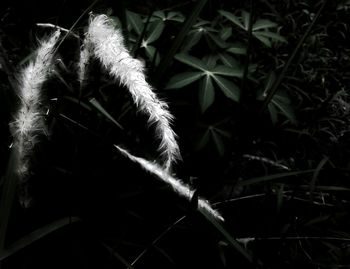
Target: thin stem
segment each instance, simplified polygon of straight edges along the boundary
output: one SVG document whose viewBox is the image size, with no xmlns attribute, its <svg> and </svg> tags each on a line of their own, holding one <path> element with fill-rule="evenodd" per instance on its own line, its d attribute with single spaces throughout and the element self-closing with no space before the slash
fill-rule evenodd
<svg viewBox="0 0 350 269">
<path fill-rule="evenodd" d="M 150 245 L 143 250 L 134 260 L 131 264 L 133 267 L 151 248 L 153 247 L 167 234 L 176 226 L 183 221 L 186 217 L 186 215 L 184 215 L 173 223 L 173 224 L 166 229 L 158 236 L 152 241 Z"/>
</svg>

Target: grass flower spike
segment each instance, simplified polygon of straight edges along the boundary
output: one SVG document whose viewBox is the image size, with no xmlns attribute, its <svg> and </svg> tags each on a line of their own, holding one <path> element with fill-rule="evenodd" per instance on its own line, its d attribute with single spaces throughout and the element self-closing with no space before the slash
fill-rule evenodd
<svg viewBox="0 0 350 269">
<path fill-rule="evenodd" d="M 86 38 L 83 43 L 82 48 L 80 52 L 80 56 L 78 64 L 78 79 L 80 84 L 80 88 L 82 88 L 84 85 L 85 80 L 86 80 L 88 65 L 91 59 L 91 44 Z"/>
<path fill-rule="evenodd" d="M 179 148 L 176 140 L 176 136 L 170 125 L 172 118 L 166 103 L 158 99 L 156 95 L 152 90 L 151 86 L 147 83 L 143 65 L 140 60 L 132 58 L 125 46 L 121 31 L 115 28 L 111 20 L 105 15 L 99 15 L 92 18 L 88 29 L 87 38 L 92 45 L 92 49 L 94 54 L 113 78 L 117 79 L 128 88 L 136 105 L 140 110 L 148 115 L 150 124 L 155 124 L 157 135 L 161 141 L 159 148 L 164 159 L 164 165 L 166 170 L 170 170 L 173 162 L 180 158 Z"/>
<path fill-rule="evenodd" d="M 188 185 L 170 175 L 167 171 L 163 169 L 158 165 L 150 162 L 143 158 L 138 157 L 134 156 L 124 149 L 120 147 L 115 145 L 116 148 L 123 154 L 128 157 L 132 161 L 137 163 L 147 171 L 155 175 L 160 179 L 172 187 L 175 192 L 189 200 L 191 200 L 193 196 L 194 192 Z M 208 201 L 198 197 L 198 210 L 203 211 L 207 213 L 216 219 L 222 221 L 224 220 L 222 216 L 216 210 L 212 208 Z"/>
<path fill-rule="evenodd" d="M 21 186 L 22 182 L 24 185 L 29 175 L 29 167 L 32 151 L 38 140 L 38 135 L 46 134 L 46 129 L 41 108 L 41 90 L 43 84 L 47 79 L 49 75 L 53 57 L 54 49 L 60 34 L 59 30 L 52 34 L 48 40 L 41 43 L 41 45 L 38 49 L 35 59 L 29 63 L 29 65 L 22 70 L 20 78 L 19 92 L 20 104 L 18 111 L 12 124 L 11 129 L 14 139 L 14 146 L 18 156 L 17 165 L 17 173 L 19 177 L 20 187 L 20 191 L 24 191 Z M 29 202 L 22 201 L 22 205 L 27 206 Z"/>
</svg>

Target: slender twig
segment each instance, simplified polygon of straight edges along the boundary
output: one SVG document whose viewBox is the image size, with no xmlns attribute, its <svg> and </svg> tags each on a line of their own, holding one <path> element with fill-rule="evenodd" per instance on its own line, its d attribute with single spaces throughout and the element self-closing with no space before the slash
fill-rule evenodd
<svg viewBox="0 0 350 269">
<path fill-rule="evenodd" d="M 69 34 L 79 39 L 80 37 L 76 34 L 72 32 L 72 31 L 56 25 L 49 23 L 37 23 L 36 25 L 39 27 L 48 28 L 52 28 L 57 30 L 57 29 L 61 30 L 61 31 Z"/>
<path fill-rule="evenodd" d="M 100 0 L 95 0 L 91 5 L 87 7 L 84 11 L 73 24 L 65 35 L 61 40 L 59 44 L 58 44 L 54 53 L 56 53 L 59 48 L 63 43 L 65 40 L 70 34 L 74 28 L 83 17 L 84 16 L 97 4 Z"/>
</svg>

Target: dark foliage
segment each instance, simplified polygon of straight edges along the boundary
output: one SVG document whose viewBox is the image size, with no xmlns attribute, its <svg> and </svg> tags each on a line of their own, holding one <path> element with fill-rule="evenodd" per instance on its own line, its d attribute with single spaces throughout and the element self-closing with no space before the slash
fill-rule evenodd
<svg viewBox="0 0 350 269">
<path fill-rule="evenodd" d="M 348 268 L 350 260 L 350 202 L 349 198 L 350 140 L 350 96 L 349 1 L 266 0 L 252 1 L 137 1 L 96 1 L 91 10 L 96 13 L 107 13 L 123 31 L 127 45 L 135 57 L 144 59 L 148 77 L 160 97 L 167 102 L 175 118 L 173 127 L 178 135 L 183 159 L 174 169 L 175 174 L 196 189 L 198 195 L 209 198 L 226 219 L 222 226 L 217 226 L 196 211 L 196 196 L 190 204 L 136 165 L 129 162 L 113 148 L 113 144 L 123 144 L 136 155 L 157 160 L 157 140 L 152 126 L 146 127 L 147 118 L 137 111 L 126 89 L 110 79 L 97 62 L 92 64 L 88 84 L 81 92 L 76 73 L 76 68 L 82 39 L 88 23 L 88 13 L 81 17 L 91 3 L 80 1 L 2 1 L 0 11 L 0 145 L 1 197 L 4 204 L 7 176 L 11 168 L 11 137 L 9 125 L 18 106 L 17 74 L 33 57 L 32 53 L 41 38 L 53 29 L 40 27 L 36 23 L 50 23 L 68 29 L 77 22 L 72 31 L 81 38 L 67 37 L 57 51 L 55 75 L 45 84 L 45 119 L 50 131 L 35 150 L 29 190 L 35 202 L 31 208 L 23 209 L 15 198 L 9 217 L 8 228 L 0 231 L 0 260 L 2 268 L 127 268 L 171 268 Z M 113 124 L 90 100 L 96 100 L 122 127 Z M 4 222 L 6 209 L 0 208 L 0 221 Z"/>
</svg>

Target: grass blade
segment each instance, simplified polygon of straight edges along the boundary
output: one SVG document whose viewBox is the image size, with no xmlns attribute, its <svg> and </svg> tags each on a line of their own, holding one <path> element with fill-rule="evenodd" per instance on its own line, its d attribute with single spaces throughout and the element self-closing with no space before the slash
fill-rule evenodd
<svg viewBox="0 0 350 269">
<path fill-rule="evenodd" d="M 277 78 L 272 88 L 268 93 L 267 97 L 265 99 L 261 109 L 261 115 L 267 106 L 270 102 L 277 91 L 284 78 L 286 75 L 287 71 L 295 57 L 301 48 L 306 38 L 307 38 L 316 22 L 320 16 L 328 0 L 324 0 L 323 4 L 322 5 L 319 9 L 313 20 L 306 31 L 302 37 L 299 41 L 287 62 L 284 66 L 280 74 Z"/>
<path fill-rule="evenodd" d="M 116 126 L 122 130 L 124 130 L 123 126 L 122 126 L 109 114 L 95 98 L 93 98 L 88 101 L 99 111 L 108 119 L 113 122 Z"/>
<path fill-rule="evenodd" d="M 223 237 L 227 240 L 229 244 L 246 258 L 249 262 L 253 262 L 253 258 L 250 253 L 241 246 L 227 231 L 219 222 L 212 217 L 206 212 L 202 210 L 199 209 L 200 213 L 202 213 L 207 220 L 214 226 L 219 233 L 223 235 Z"/>
<path fill-rule="evenodd" d="M 46 236 L 62 228 L 73 223 L 80 221 L 81 220 L 77 217 L 66 217 L 55 221 L 40 228 L 25 236 L 12 244 L 7 248 L 1 251 L 0 256 L 0 261 L 1 261 L 10 256 L 16 253 L 22 249 L 37 241 Z"/>
<path fill-rule="evenodd" d="M 310 194 L 311 200 L 313 197 L 313 192 L 314 192 L 317 179 L 320 172 L 324 166 L 329 160 L 328 156 L 324 156 L 317 166 L 313 174 L 310 184 Z"/>
<path fill-rule="evenodd" d="M 237 183 L 240 186 L 245 186 L 259 183 L 267 181 L 270 181 L 275 179 L 288 177 L 300 175 L 305 174 L 312 173 L 316 170 L 314 169 L 310 169 L 308 170 L 300 171 L 288 172 L 275 174 L 259 177 L 254 178 L 246 180 L 241 181 Z"/>
<path fill-rule="evenodd" d="M 17 184 L 18 179 L 15 172 L 16 170 L 18 159 L 18 155 L 16 150 L 12 149 L 10 156 L 6 174 L 3 180 L 3 186 L 0 203 L 0 253 L 4 252 L 5 247 L 5 243 L 9 218 L 14 199 L 16 194 L 16 190 Z"/>
</svg>

